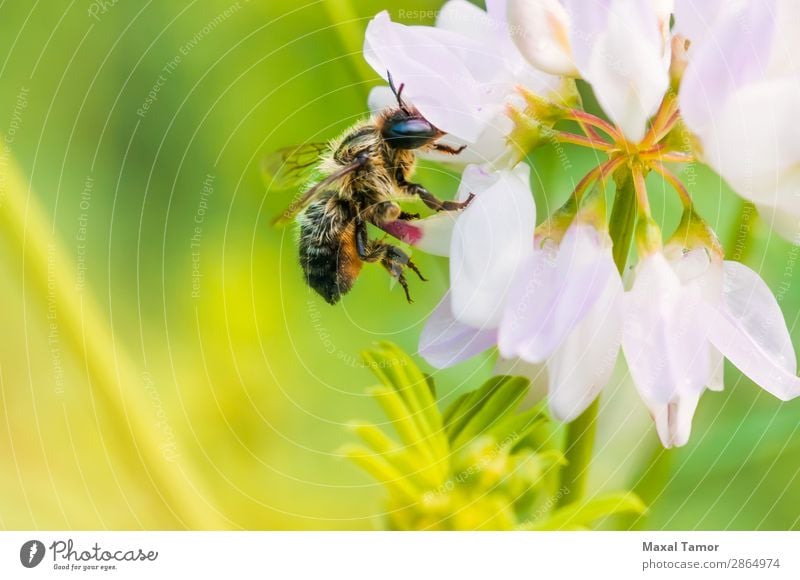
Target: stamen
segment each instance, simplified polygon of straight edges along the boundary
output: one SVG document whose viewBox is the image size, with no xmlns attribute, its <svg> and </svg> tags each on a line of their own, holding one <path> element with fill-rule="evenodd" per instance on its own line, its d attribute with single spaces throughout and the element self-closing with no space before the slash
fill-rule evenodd
<svg viewBox="0 0 800 580">
<path fill-rule="evenodd" d="M 570 143 L 598 150 L 609 151 L 615 149 L 615 145 L 603 140 L 597 140 L 590 137 L 585 137 L 581 135 L 563 131 L 554 131 L 553 136 L 559 141 L 566 143 Z"/>
<path fill-rule="evenodd" d="M 579 201 L 584 193 L 595 180 L 604 181 L 625 161 L 625 157 L 619 156 L 611 159 L 597 166 L 584 176 L 577 185 L 572 195 Z"/>
<path fill-rule="evenodd" d="M 575 109 L 568 109 L 565 113 L 564 118 L 578 122 L 588 135 L 587 129 L 583 126 L 593 127 L 601 130 L 608 134 L 615 143 L 622 143 L 624 140 L 620 132 L 610 123 L 594 115 Z"/>
<path fill-rule="evenodd" d="M 665 95 L 659 108 L 654 117 L 650 128 L 640 146 L 645 149 L 652 145 L 656 144 L 666 134 L 677 119 L 677 98 L 674 92 L 670 92 Z"/>
<path fill-rule="evenodd" d="M 676 151 L 671 151 L 667 150 L 662 146 L 658 145 L 648 150 L 643 152 L 639 155 L 640 159 L 647 161 L 686 163 L 692 163 L 696 161 L 695 157 L 688 153 L 684 153 Z"/>
<path fill-rule="evenodd" d="M 688 191 L 677 176 L 659 162 L 654 162 L 649 165 L 653 170 L 660 174 L 678 193 L 681 199 L 682 204 L 687 208 L 692 207 L 692 200 Z"/>
</svg>

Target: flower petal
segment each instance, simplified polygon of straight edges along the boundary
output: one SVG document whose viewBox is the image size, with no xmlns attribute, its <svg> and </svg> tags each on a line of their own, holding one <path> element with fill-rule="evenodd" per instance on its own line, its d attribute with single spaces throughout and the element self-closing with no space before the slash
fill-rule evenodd
<svg viewBox="0 0 800 580">
<path fill-rule="evenodd" d="M 405 84 L 404 93 L 428 120 L 442 130 L 471 142 L 483 131 L 486 120 L 492 118 L 501 107 L 499 102 L 494 111 L 483 102 L 487 87 L 502 68 L 501 59 L 481 45 L 480 41 L 447 30 L 422 26 L 407 26 L 392 22 L 386 10 L 375 16 L 366 28 L 364 58 L 385 79 L 389 70 L 396 82 Z"/>
<path fill-rule="evenodd" d="M 709 365 L 711 372 L 707 385 L 707 388 L 714 391 L 720 391 L 724 390 L 724 357 L 721 352 L 712 346 L 709 350 L 710 361 Z"/>
<path fill-rule="evenodd" d="M 575 224 L 568 229 L 561 243 L 554 261 L 546 254 L 547 250 L 536 250 L 538 256 L 527 261 L 509 296 L 501 327 L 499 342 L 501 351 L 507 356 L 513 354 L 535 363 L 544 361 L 555 351 L 594 305 L 609 285 L 619 278 L 610 250 L 602 242 L 600 232 L 590 225 Z M 540 287 L 544 292 L 533 291 Z"/>
<path fill-rule="evenodd" d="M 800 20 L 800 4 L 795 0 L 777 0 L 777 6 L 776 27 L 770 61 L 767 72 L 768 77 L 775 78 L 796 75 L 800 70 L 800 61 L 797 56 L 800 52 L 800 37 L 797 33 L 797 24 Z"/>
<path fill-rule="evenodd" d="M 482 39 L 489 38 L 494 32 L 491 20 L 487 12 L 466 0 L 448 0 L 438 12 L 436 19 L 436 27 L 475 39 Z"/>
<path fill-rule="evenodd" d="M 722 11 L 727 0 L 675 0 L 674 7 L 674 14 L 675 18 L 674 33 L 679 34 L 688 39 L 697 47 L 706 39 L 710 37 L 713 27 Z"/>
<path fill-rule="evenodd" d="M 800 109 L 800 81 L 789 78 L 766 81 L 752 84 L 738 91 L 728 99 L 728 103 L 716 116 L 706 131 L 700 134 L 706 161 L 730 183 L 737 193 L 759 205 L 776 207 L 794 216 L 800 216 L 800 134 L 791 123 L 786 122 Z"/>
<path fill-rule="evenodd" d="M 586 3 L 568 0 L 566 4 L 573 19 L 571 40 L 577 66 L 583 78 L 591 84 L 602 108 L 620 127 L 629 140 L 639 142 L 644 137 L 648 118 L 655 113 L 669 85 L 668 64 L 664 58 L 665 47 L 657 16 L 651 3 L 638 0 L 603 0 Z"/>
<path fill-rule="evenodd" d="M 577 76 L 578 72 L 573 60 L 569 36 L 570 22 L 569 15 L 560 0 L 510 0 L 508 4 L 508 18 L 513 28 L 512 37 L 519 50 L 529 62 L 541 70 L 556 75 Z"/>
<path fill-rule="evenodd" d="M 540 322 L 551 309 L 556 293 L 556 270 L 558 247 L 554 244 L 546 244 L 544 248 L 536 250 L 524 259 L 520 266 L 519 273 L 509 291 L 499 331 L 498 344 L 502 357 L 515 358 L 524 352 L 532 331 L 531 325 Z M 528 362 L 543 363 L 547 356 L 541 356 L 534 359 L 526 355 Z"/>
<path fill-rule="evenodd" d="M 695 45 L 689 47 L 689 64 L 683 76 L 680 93 L 680 105 L 682 117 L 691 130 L 701 134 L 710 122 L 716 111 L 723 107 L 735 90 L 763 77 L 768 65 L 775 26 L 775 0 L 746 0 L 739 9 L 724 9 L 708 33 L 705 41 L 698 39 Z"/>
<path fill-rule="evenodd" d="M 572 421 L 586 409 L 610 380 L 620 349 L 623 315 L 623 291 L 621 278 L 611 276 L 601 295 L 586 315 L 574 328 L 564 342 L 549 359 L 547 365 L 549 377 L 549 403 L 554 416 L 564 421 Z"/>
<path fill-rule="evenodd" d="M 495 43 L 499 54 L 503 57 L 506 70 L 511 74 L 511 84 L 521 84 L 530 90 L 547 98 L 552 93 L 562 89 L 562 80 L 559 75 L 553 75 L 530 65 L 520 52 L 515 42 L 516 37 L 525 32 L 518 24 L 509 20 L 508 7 L 508 0 L 486 0 L 487 12 L 490 18 L 495 33 L 489 42 Z"/>
<path fill-rule="evenodd" d="M 489 173 L 479 166 L 469 166 L 463 175 L 460 195 L 464 195 L 466 183 L 476 196 L 470 205 L 460 213 L 454 229 L 451 250 L 450 271 L 453 314 L 461 322 L 477 327 L 493 327 L 499 325 L 505 296 L 523 258 L 533 251 L 532 234 L 535 224 L 535 207 L 529 185 L 530 168 L 522 162 L 515 169 Z"/>
<path fill-rule="evenodd" d="M 453 317 L 450 296 L 446 295 L 430 316 L 420 336 L 419 353 L 428 363 L 437 368 L 447 368 L 472 357 L 494 346 L 496 342 L 496 331 L 478 329 L 456 321 Z"/>
<path fill-rule="evenodd" d="M 691 433 L 692 421 L 699 399 L 699 395 L 682 395 L 676 397 L 665 404 L 660 402 L 650 402 L 648 406 L 655 422 L 659 438 L 665 448 L 679 447 L 685 445 L 688 441 Z"/>
<path fill-rule="evenodd" d="M 724 267 L 724 284 L 723 301 L 720 307 L 709 314 L 708 321 L 710 338 L 715 347 L 741 371 L 760 386 L 782 400 L 788 400 L 800 395 L 800 379 L 796 375 L 797 363 L 789 332 L 775 297 L 757 273 L 739 263 L 726 261 Z"/>
<path fill-rule="evenodd" d="M 651 405 L 666 405 L 682 396 L 699 396 L 707 383 L 710 375 L 709 363 L 710 359 L 708 338 L 699 314 L 708 310 L 708 301 L 701 285 L 682 286 L 677 276 L 662 254 L 658 253 L 645 258 L 639 266 L 633 286 L 628 295 L 627 314 L 622 344 L 630 372 L 643 399 Z"/>
<path fill-rule="evenodd" d="M 508 135 L 513 127 L 513 122 L 505 113 L 501 113 L 486 122 L 485 126 L 474 143 L 467 143 L 464 139 L 448 134 L 437 141 L 455 148 L 466 145 L 465 149 L 457 155 L 423 149 L 417 150 L 417 156 L 422 159 L 461 166 L 472 164 L 492 164 L 501 158 L 508 150 Z M 378 86 L 371 90 L 368 99 L 368 105 L 371 113 L 377 113 L 388 107 L 396 106 L 396 98 L 388 86 Z M 410 104 L 415 104 L 404 95 L 404 99 Z"/>
<path fill-rule="evenodd" d="M 771 206 L 760 204 L 756 205 L 762 219 L 769 227 L 794 244 L 800 246 L 800 210 L 790 207 L 790 203 L 781 203 L 779 200 L 779 206 Z"/>
</svg>

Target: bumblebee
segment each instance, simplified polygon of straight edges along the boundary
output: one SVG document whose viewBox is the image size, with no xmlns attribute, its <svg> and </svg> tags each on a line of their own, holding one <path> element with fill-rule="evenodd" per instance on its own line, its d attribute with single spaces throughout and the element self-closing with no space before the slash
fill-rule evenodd
<svg viewBox="0 0 800 580">
<path fill-rule="evenodd" d="M 275 220 L 276 224 L 288 223 L 299 215 L 299 259 L 307 284 L 332 305 L 352 288 L 364 263 L 380 263 L 403 288 L 408 302 L 412 302 L 405 274 L 406 269 L 413 271 L 422 281 L 426 280 L 409 256 L 396 246 L 367 237 L 368 222 L 392 234 L 392 224 L 400 220 L 416 220 L 420 215 L 404 212 L 394 199 L 404 196 L 418 196 L 426 206 L 435 211 L 450 211 L 464 209 L 472 199 L 472 195 L 464 202 L 442 201 L 421 185 L 410 181 L 415 166 L 416 150 L 433 150 L 455 155 L 464 150 L 436 142 L 445 134 L 424 118 L 415 107 L 409 105 L 402 98 L 403 84 L 396 88 L 389 74 L 389 83 L 398 104 L 354 125 L 338 138 L 326 144 L 312 144 L 280 150 L 266 160 L 264 168 L 272 186 L 282 187 L 297 182 L 311 170 L 324 177 L 314 183 Z"/>
</svg>

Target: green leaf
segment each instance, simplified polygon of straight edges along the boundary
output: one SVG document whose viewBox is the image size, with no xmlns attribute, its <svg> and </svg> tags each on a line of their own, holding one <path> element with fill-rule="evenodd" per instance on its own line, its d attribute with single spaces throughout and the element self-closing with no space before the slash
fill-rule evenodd
<svg viewBox="0 0 800 580">
<path fill-rule="evenodd" d="M 423 458 L 411 447 L 402 447 L 376 426 L 371 424 L 359 422 L 351 422 L 350 427 L 366 444 L 371 450 L 423 488 L 439 486 L 443 481 L 443 470 L 440 465 L 431 463 L 427 458 Z"/>
<path fill-rule="evenodd" d="M 541 410 L 533 408 L 515 415 L 506 416 L 490 428 L 486 433 L 492 436 L 498 441 L 502 441 L 508 439 L 512 439 L 516 442 L 524 438 L 532 431 L 548 421 L 547 417 L 543 414 Z"/>
<path fill-rule="evenodd" d="M 441 460 L 449 455 L 449 447 L 443 430 L 442 421 L 429 381 L 409 356 L 392 343 L 380 342 L 377 348 L 362 352 L 363 359 L 385 386 L 396 394 L 399 402 L 390 393 L 378 390 L 374 392 L 382 405 L 392 419 L 407 444 L 418 445 L 423 441 L 430 451 L 429 455 L 432 460 Z"/>
<path fill-rule="evenodd" d="M 356 445 L 346 445 L 340 449 L 339 453 L 350 459 L 370 475 L 389 489 L 391 493 L 401 497 L 408 501 L 416 501 L 419 491 L 408 479 L 405 475 L 379 455 L 372 454 L 364 448 Z"/>
<path fill-rule="evenodd" d="M 423 457 L 432 463 L 436 461 L 436 454 L 429 444 L 429 440 L 422 431 L 419 424 L 404 401 L 395 390 L 386 386 L 376 386 L 369 390 L 370 394 L 374 396 L 389 418 L 404 444 L 410 448 L 414 449 Z"/>
<path fill-rule="evenodd" d="M 460 397 L 444 411 L 445 429 L 451 442 L 469 421 L 478 411 L 481 405 L 490 399 L 499 387 L 507 381 L 509 377 L 505 376 L 494 376 L 489 379 L 480 387 L 474 391 L 465 394 Z"/>
<path fill-rule="evenodd" d="M 453 425 L 452 430 L 448 433 L 453 448 L 458 449 L 469 441 L 483 434 L 491 428 L 498 425 L 501 420 L 517 408 L 522 401 L 529 388 L 529 382 L 527 378 L 504 376 L 489 386 L 488 396 L 465 402 L 466 407 Z"/>
</svg>

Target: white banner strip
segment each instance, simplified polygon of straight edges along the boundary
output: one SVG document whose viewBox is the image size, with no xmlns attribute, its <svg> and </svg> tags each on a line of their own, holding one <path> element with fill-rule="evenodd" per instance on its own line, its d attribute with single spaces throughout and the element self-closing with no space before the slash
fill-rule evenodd
<svg viewBox="0 0 800 580">
<path fill-rule="evenodd" d="M 427 532 L 4 532 L 0 534 L 0 578 L 192 578 L 191 573 L 202 574 L 202 578 L 244 578 L 380 580 L 543 578 L 572 578 L 581 573 L 586 578 L 800 578 L 800 532 Z"/>
</svg>

